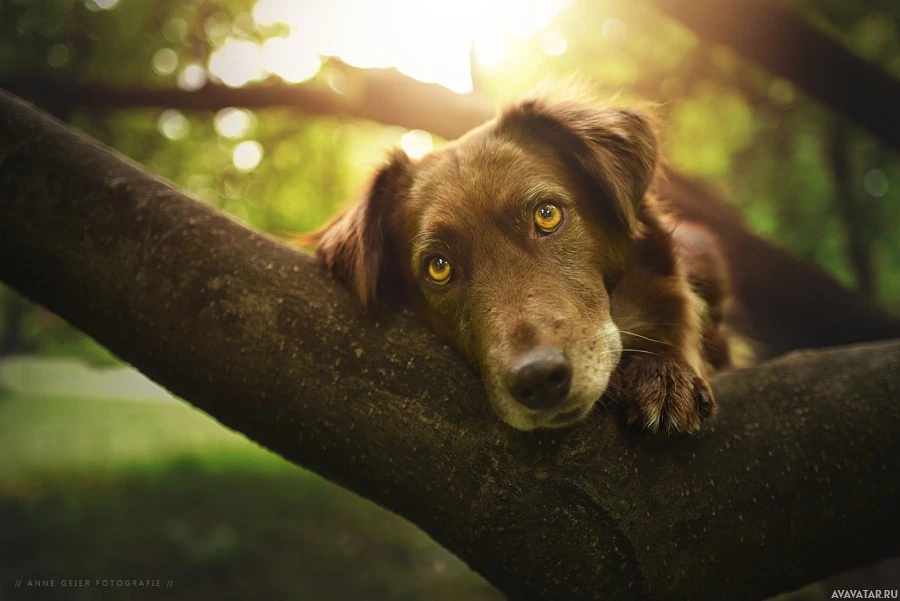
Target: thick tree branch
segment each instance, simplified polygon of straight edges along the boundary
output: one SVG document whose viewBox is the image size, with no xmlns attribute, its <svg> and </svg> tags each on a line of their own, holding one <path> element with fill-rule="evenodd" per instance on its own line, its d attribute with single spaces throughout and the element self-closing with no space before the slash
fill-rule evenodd
<svg viewBox="0 0 900 601">
<path fill-rule="evenodd" d="M 896 114 L 896 107 L 900 105 L 900 82 L 875 64 L 853 54 L 834 39 L 814 28 L 798 15 L 772 0 L 734 0 L 724 3 L 719 0 L 650 0 L 652 4 L 668 15 L 678 20 L 705 40 L 725 45 L 744 57 L 756 62 L 774 74 L 788 79 L 808 94 L 867 129 L 871 134 L 896 150 L 900 149 L 900 121 Z"/>
<path fill-rule="evenodd" d="M 169 389 L 273 450 L 411 519 L 514 599 L 757 599 L 900 551 L 895 511 L 900 495 L 895 477 L 900 467 L 900 405 L 896 404 L 900 343 L 805 354 L 717 378 L 714 386 L 723 408 L 714 423 L 697 437 L 657 442 L 625 428 L 602 411 L 574 430 L 526 435 L 508 429 L 492 416 L 469 368 L 406 315 L 372 324 L 352 297 L 305 256 L 243 227 L 18 101 L 0 93 L 0 186 L 4 217 L 0 222 L 0 278 L 80 327 Z"/>
</svg>

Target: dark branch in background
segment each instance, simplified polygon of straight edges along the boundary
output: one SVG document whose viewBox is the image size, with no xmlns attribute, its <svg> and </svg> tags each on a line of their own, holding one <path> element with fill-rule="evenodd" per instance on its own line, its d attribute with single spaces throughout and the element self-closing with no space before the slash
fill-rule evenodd
<svg viewBox="0 0 900 601">
<path fill-rule="evenodd" d="M 868 242 L 863 227 L 864 219 L 853 197 L 851 181 L 851 163 L 848 151 L 851 143 L 848 128 L 843 124 L 835 123 L 830 130 L 826 149 L 831 171 L 834 193 L 834 205 L 841 222 L 847 246 L 847 251 L 859 291 L 869 299 L 875 298 L 877 287 L 870 242 Z"/>
<path fill-rule="evenodd" d="M 659 442 L 627 429 L 599 409 L 585 425 L 570 431 L 530 434 L 512 431 L 491 415 L 482 389 L 471 386 L 472 372 L 422 327 L 403 316 L 373 325 L 354 298 L 307 257 L 244 227 L 14 99 L 0 93 L 0 199 L 0 279 L 64 317 L 177 394 L 278 453 L 409 518 L 466 561 L 512 599 L 758 599 L 900 551 L 900 538 L 894 515 L 900 493 L 894 477 L 900 469 L 900 406 L 895 402 L 900 342 L 804 354 L 716 378 L 714 387 L 723 409 L 702 435 Z"/>
<path fill-rule="evenodd" d="M 900 104 L 900 82 L 878 66 L 857 56 L 826 34 L 816 29 L 797 14 L 771 0 L 649 0 L 653 5 L 682 23 L 706 41 L 723 44 L 742 56 L 759 64 L 774 74 L 788 79 L 808 94 L 867 129 L 872 135 L 896 150 L 900 149 L 900 121 L 897 117 L 897 108 Z"/>
<path fill-rule="evenodd" d="M 669 171 L 666 180 L 660 183 L 661 196 L 672 200 L 671 205 L 682 218 L 704 224 L 716 234 L 728 263 L 737 310 L 735 317 L 737 329 L 763 344 L 761 356 L 773 356 L 799 348 L 824 347 L 861 341 L 900 337 L 900 319 L 876 306 L 855 292 L 847 289 L 819 268 L 800 260 L 788 251 L 748 231 L 740 217 L 714 190 L 700 182 Z"/>
<path fill-rule="evenodd" d="M 111 109 L 145 107 L 173 108 L 188 111 L 215 111 L 228 107 L 242 107 L 250 109 L 281 108 L 305 114 L 367 119 L 385 124 L 425 130 L 450 140 L 486 120 L 493 112 L 493 105 L 485 98 L 472 95 L 459 95 L 440 85 L 423 83 L 389 69 L 358 69 L 331 58 L 330 64 L 344 74 L 344 90 L 337 92 L 328 85 L 317 83 L 290 85 L 275 82 L 238 88 L 209 84 L 196 91 L 186 91 L 175 88 L 143 87 L 118 87 L 95 83 L 62 80 L 28 72 L 19 72 L 0 75 L 0 87 L 40 104 L 46 103 L 55 113 L 61 103 L 66 103 L 65 109 L 106 112 Z M 440 109 L 449 105 L 453 107 L 452 116 L 445 116 Z"/>
</svg>

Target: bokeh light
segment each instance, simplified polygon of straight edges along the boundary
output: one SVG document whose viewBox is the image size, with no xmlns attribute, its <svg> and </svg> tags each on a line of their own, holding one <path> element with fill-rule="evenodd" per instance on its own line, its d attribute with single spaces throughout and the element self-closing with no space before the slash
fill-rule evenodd
<svg viewBox="0 0 900 601">
<path fill-rule="evenodd" d="M 244 172 L 248 172 L 254 170 L 260 163 L 263 157 L 263 147 L 259 142 L 252 140 L 246 140 L 236 145 L 232 154 L 232 163 L 237 170 Z"/>
<path fill-rule="evenodd" d="M 214 118 L 214 126 L 218 134 L 226 138 L 237 139 L 244 137 L 250 133 L 254 125 L 254 117 L 252 113 L 247 110 L 229 107 L 218 111 Z"/>
<path fill-rule="evenodd" d="M 885 196 L 889 189 L 889 182 L 885 173 L 880 169 L 871 169 L 864 175 L 864 186 L 867 193 L 873 197 L 877 198 L 881 198 Z"/>
<path fill-rule="evenodd" d="M 186 91 L 195 91 L 201 88 L 206 84 L 207 80 L 206 70 L 199 64 L 193 63 L 185 66 L 179 74 L 177 83 L 179 88 Z"/>
<path fill-rule="evenodd" d="M 70 54 L 68 48 L 65 44 L 59 43 L 49 47 L 47 54 L 47 62 L 49 66 L 56 68 L 62 67 L 68 63 Z"/>
<path fill-rule="evenodd" d="M 170 75 L 175 71 L 178 65 L 178 55 L 172 48 L 162 48 L 153 55 L 151 62 L 153 70 L 160 75 Z"/>
<path fill-rule="evenodd" d="M 177 110 L 170 109 L 162 112 L 158 120 L 157 127 L 161 134 L 168 139 L 176 141 L 184 139 L 190 131 L 190 122 L 184 114 Z"/>
<path fill-rule="evenodd" d="M 180 43 L 186 38 L 188 31 L 188 23 L 183 18 L 175 17 L 166 21 L 162 29 L 162 35 L 169 43 Z"/>
</svg>

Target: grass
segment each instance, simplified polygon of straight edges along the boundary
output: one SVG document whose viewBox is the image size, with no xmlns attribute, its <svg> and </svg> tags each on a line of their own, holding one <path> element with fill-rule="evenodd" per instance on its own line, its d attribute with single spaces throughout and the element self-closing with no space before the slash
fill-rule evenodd
<svg viewBox="0 0 900 601">
<path fill-rule="evenodd" d="M 300 600 L 375 599 L 417 600 L 500 599 L 499 595 L 463 564 L 409 523 L 338 487 L 271 454 L 186 405 L 178 403 L 0 394 L 0 599 L 296 599 Z M 160 587 L 99 586 L 95 581 L 105 579 L 158 579 Z M 28 587 L 28 579 L 54 580 L 53 588 Z M 62 586 L 64 580 L 87 580 L 87 586 Z"/>
</svg>

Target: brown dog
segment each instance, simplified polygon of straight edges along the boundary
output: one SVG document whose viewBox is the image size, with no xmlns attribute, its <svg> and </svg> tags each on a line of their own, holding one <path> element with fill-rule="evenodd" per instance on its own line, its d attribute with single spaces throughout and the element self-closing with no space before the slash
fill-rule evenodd
<svg viewBox="0 0 900 601">
<path fill-rule="evenodd" d="M 716 406 L 706 378 L 711 369 L 728 365 L 729 357 L 720 326 L 724 296 L 724 267 L 709 236 L 697 228 L 676 226 L 648 190 L 657 168 L 657 141 L 651 122 L 638 112 L 571 101 L 555 102 L 537 97 L 508 108 L 493 120 L 416 162 L 397 150 L 377 174 L 367 195 L 312 237 L 320 243 L 316 255 L 332 271 L 348 283 L 367 307 L 385 301 L 411 307 L 479 369 L 494 409 L 505 422 L 520 430 L 562 427 L 580 421 L 607 390 L 631 422 L 662 433 L 695 431 Z"/>
</svg>

